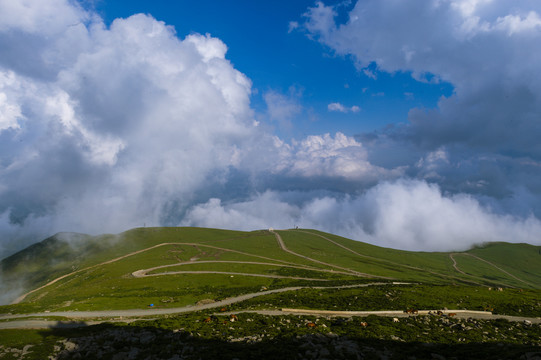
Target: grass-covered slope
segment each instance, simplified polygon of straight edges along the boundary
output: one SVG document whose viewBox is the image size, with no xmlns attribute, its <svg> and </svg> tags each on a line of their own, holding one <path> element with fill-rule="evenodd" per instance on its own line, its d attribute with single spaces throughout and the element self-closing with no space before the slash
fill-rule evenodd
<svg viewBox="0 0 541 360">
<path fill-rule="evenodd" d="M 50 310 L 145 308 L 152 303 L 157 307 L 179 307 L 269 289 L 297 286 L 332 286 L 395 281 L 436 285 L 452 285 L 536 289 L 541 288 L 541 257 L 538 247 L 522 244 L 494 243 L 459 253 L 410 252 L 383 248 L 313 230 L 261 231 L 247 232 L 198 228 L 139 228 L 117 235 L 105 235 L 94 237 L 78 234 L 60 234 L 45 240 L 5 259 L 0 262 L 4 289 L 20 287 L 23 293 L 33 290 L 17 305 L 0 308 L 0 312 Z"/>
<path fill-rule="evenodd" d="M 541 247 L 528 244 L 518 244 L 500 243 L 492 243 L 476 247 L 466 253 L 479 257 L 479 258 L 497 265 L 501 269 L 498 274 L 506 273 L 514 279 L 517 286 L 526 286 L 525 283 L 529 284 L 533 287 L 541 288 Z"/>
</svg>

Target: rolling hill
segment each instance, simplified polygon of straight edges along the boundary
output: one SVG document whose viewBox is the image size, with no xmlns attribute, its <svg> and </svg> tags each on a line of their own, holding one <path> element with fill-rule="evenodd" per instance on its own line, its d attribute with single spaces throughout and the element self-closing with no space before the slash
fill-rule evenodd
<svg viewBox="0 0 541 360">
<path fill-rule="evenodd" d="M 465 288 L 506 288 L 515 292 L 541 288 L 541 257 L 538 247 L 525 244 L 491 243 L 464 252 L 446 253 L 412 252 L 383 248 L 318 231 L 305 229 L 270 231 L 264 230 L 249 232 L 199 228 L 138 228 L 116 235 L 91 236 L 82 234 L 64 233 L 58 234 L 2 260 L 1 265 L 4 293 L 19 291 L 24 297 L 17 300 L 12 296 L 17 305 L 0 307 L 6 312 L 24 312 L 46 310 L 99 310 L 145 308 L 150 304 L 164 308 L 184 306 L 220 300 L 228 297 L 270 289 L 289 287 L 333 287 L 359 284 L 403 282 L 428 286 L 461 286 Z"/>
<path fill-rule="evenodd" d="M 0 306 L 0 357 L 8 359 L 76 359 L 126 358 L 201 359 L 234 358 L 242 359 L 387 358 L 392 359 L 415 358 L 535 358 L 541 346 L 541 258 L 538 247 L 525 244 L 491 243 L 462 252 L 443 253 L 412 252 L 383 248 L 318 231 L 305 229 L 247 232 L 199 228 L 138 228 L 116 235 L 93 236 L 70 233 L 58 234 L 0 261 L 3 294 L 11 294 L 10 304 Z"/>
</svg>

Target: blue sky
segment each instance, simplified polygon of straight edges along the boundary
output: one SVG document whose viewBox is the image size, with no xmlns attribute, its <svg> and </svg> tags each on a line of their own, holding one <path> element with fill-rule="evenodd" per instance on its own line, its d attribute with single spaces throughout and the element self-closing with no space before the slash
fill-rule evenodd
<svg viewBox="0 0 541 360">
<path fill-rule="evenodd" d="M 267 108 L 262 95 L 270 90 L 290 96 L 292 91 L 297 94 L 294 98 L 303 109 L 295 116 L 290 129 L 275 129 L 282 137 L 299 139 L 307 135 L 341 132 L 352 136 L 362 132 L 377 130 L 386 124 L 405 122 L 410 108 L 415 107 L 434 108 L 442 95 L 449 96 L 454 88 L 448 83 L 429 84 L 414 80 L 408 72 L 376 73 L 377 79 L 370 78 L 357 68 L 350 57 L 336 54 L 334 50 L 310 39 L 306 31 L 302 29 L 291 30 L 290 23 L 303 21 L 307 9 L 314 5 L 315 1 L 272 1 L 268 2 L 238 1 L 227 2 L 219 1 L 111 1 L 99 0 L 94 7 L 108 24 L 117 18 L 125 18 L 137 13 L 147 14 L 174 27 L 180 39 L 192 33 L 209 34 L 222 40 L 228 47 L 227 57 L 237 69 L 247 75 L 253 83 L 252 106 L 263 114 Z M 328 104 L 338 102 L 346 106 L 358 106 L 363 110 L 357 113 L 329 112 Z M 342 5 L 343 1 L 328 1 L 327 5 L 339 5 L 337 21 L 347 21 L 349 5 Z"/>
<path fill-rule="evenodd" d="M 459 250 L 487 241 L 508 241 L 541 244 L 541 84 L 541 3 L 533 0 L 478 0 L 236 1 L 175 1 L 29 0 L 25 2 L 0 1 L 0 258 L 57 232 L 116 233 L 138 226 L 200 226 L 245 230 L 299 227 L 315 228 L 373 244 L 409 250 Z"/>
</svg>

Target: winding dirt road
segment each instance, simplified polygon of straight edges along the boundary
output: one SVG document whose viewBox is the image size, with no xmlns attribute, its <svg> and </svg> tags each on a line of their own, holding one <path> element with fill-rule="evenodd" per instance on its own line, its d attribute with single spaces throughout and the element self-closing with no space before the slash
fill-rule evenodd
<svg viewBox="0 0 541 360">
<path fill-rule="evenodd" d="M 308 266 L 299 266 L 299 264 L 293 263 L 286 261 L 253 254 L 240 251 L 203 244 L 197 243 L 174 243 L 169 242 L 165 243 L 162 243 L 143 249 L 97 264 L 81 269 L 66 274 L 52 280 L 43 285 L 24 294 L 15 299 L 11 304 L 17 304 L 23 301 L 28 296 L 33 293 L 52 285 L 70 276 L 101 266 L 113 263 L 138 254 L 163 246 L 182 245 L 205 247 L 228 252 L 231 252 L 247 256 L 263 259 L 268 261 L 272 261 L 309 270 L 320 271 L 325 271 L 324 269 L 320 269 Z M 351 276 L 351 270 L 345 273 Z M 172 267 L 179 264 L 171 264 Z"/>
<path fill-rule="evenodd" d="M 170 244 L 171 243 L 163 243 L 151 247 L 136 251 L 104 262 L 81 269 L 72 272 L 61 276 L 49 282 L 42 286 L 32 290 L 20 296 L 10 304 L 17 304 L 24 300 L 27 296 L 33 293 L 51 285 L 63 279 L 78 273 L 89 270 L 96 267 L 106 265 L 126 258 L 158 247 Z"/>
<path fill-rule="evenodd" d="M 363 273 L 347 268 L 332 264 L 317 260 L 298 253 L 294 252 L 287 248 L 280 235 L 276 232 L 272 230 L 268 230 L 274 234 L 280 247 L 283 251 L 287 252 L 295 256 L 303 258 L 307 260 L 327 266 L 333 268 L 339 269 L 348 273 L 353 276 L 366 277 L 374 278 L 391 279 L 391 278 Z"/>
<path fill-rule="evenodd" d="M 467 274 L 458 268 L 457 263 L 453 255 L 456 255 L 454 254 L 449 254 L 449 256 L 453 263 L 453 268 L 458 272 L 464 275 L 468 276 L 468 274 Z"/>
<path fill-rule="evenodd" d="M 159 309 L 155 308 L 141 309 L 113 310 L 91 311 L 59 311 L 35 313 L 7 315 L 0 315 L 0 329 L 7 328 L 13 328 L 13 325 L 7 325 L 15 322 L 13 321 L 6 322 L 2 320 L 16 319 L 32 317 L 52 317 L 54 316 L 65 317 L 69 319 L 86 319 L 109 318 L 152 316 L 183 313 L 208 309 L 226 306 L 253 298 L 266 295 L 309 288 L 316 289 L 341 289 L 373 286 L 388 285 L 388 283 L 370 283 L 366 284 L 349 285 L 330 287 L 292 287 L 263 291 L 238 296 L 207 304 L 180 307 L 178 308 L 163 308 Z M 104 322 L 108 320 L 93 320 L 96 321 Z M 393 283 L 399 285 L 405 283 Z"/>
<path fill-rule="evenodd" d="M 475 255 L 468 253 L 464 253 L 464 255 L 470 256 L 486 263 L 490 265 L 498 270 L 515 279 L 516 280 L 528 285 L 531 286 L 535 287 L 536 286 L 519 278 L 511 274 L 505 270 L 490 262 Z"/>
<path fill-rule="evenodd" d="M 303 277 L 272 275 L 264 274 L 244 273 L 232 272 L 210 271 L 199 270 L 195 271 L 182 271 L 166 272 L 155 274 L 147 274 L 138 277 L 151 277 L 167 275 L 190 274 L 218 274 L 234 276 L 241 276 L 260 277 L 267 278 L 286 279 L 290 279 L 312 281 L 318 281 L 325 282 L 330 281 L 329 279 L 307 278 Z"/>
<path fill-rule="evenodd" d="M 364 284 L 329 287 L 290 287 L 242 295 L 207 304 L 165 309 L 158 309 L 154 308 L 142 309 L 96 311 L 65 311 L 10 315 L 0 315 L 0 329 L 17 329 L 63 327 L 76 327 L 92 325 L 107 322 L 127 322 L 139 320 L 139 317 L 151 318 L 155 316 L 168 315 L 225 307 L 229 305 L 253 298 L 270 294 L 292 291 L 308 288 L 319 289 L 339 289 L 387 285 L 389 283 L 369 283 Z M 401 317 L 412 316 L 400 311 L 387 310 L 379 311 L 345 311 L 323 310 L 287 309 L 279 310 L 242 310 L 234 312 L 219 313 L 225 315 L 232 313 L 257 313 L 263 315 L 285 315 L 289 314 L 298 315 L 335 316 L 342 317 L 365 316 L 374 315 L 392 317 Z M 456 313 L 456 317 L 481 319 L 486 320 L 503 318 L 512 321 L 529 321 L 537 324 L 541 323 L 541 318 L 534 318 L 500 315 L 495 315 L 489 312 L 464 310 L 448 310 L 444 313 Z M 43 319 L 25 319 L 23 318 L 49 317 L 53 316 L 66 317 L 67 321 L 55 321 Z M 429 310 L 420 310 L 418 315 L 427 315 Z M 395 282 L 395 286 L 409 283 Z"/>
<path fill-rule="evenodd" d="M 485 280 L 483 278 L 468 274 L 458 268 L 458 265 L 456 260 L 453 255 L 459 255 L 457 254 L 449 254 L 449 256 L 453 263 L 452 265 L 455 270 L 460 273 L 464 275 L 469 277 L 474 278 L 481 280 Z M 476 283 L 478 282 L 470 281 L 473 283 L 479 286 L 484 286 L 480 283 Z"/>
<path fill-rule="evenodd" d="M 453 257 L 457 255 L 469 256 L 488 264 L 493 267 L 499 271 L 516 280 L 530 286 L 535 287 L 536 286 L 513 275 L 491 262 L 469 253 L 450 253 L 449 256 L 453 263 L 453 268 L 458 272 L 466 276 L 482 280 L 486 280 L 481 277 L 469 274 L 463 271 L 459 268 L 456 259 Z M 512 285 L 502 283 L 500 284 L 506 287 L 515 288 L 517 287 Z M 477 284 L 480 285 L 482 284 Z"/>
<path fill-rule="evenodd" d="M 171 267 L 175 267 L 185 265 L 194 265 L 210 263 L 229 263 L 238 264 L 261 265 L 269 266 L 286 267 L 319 272 L 338 274 L 351 275 L 349 272 L 342 272 L 325 269 L 322 269 L 308 266 L 296 265 L 292 265 L 260 262 L 240 261 L 212 260 L 206 261 L 193 261 L 181 262 L 173 264 L 162 265 L 146 269 L 136 270 L 131 275 L 137 278 L 152 276 L 170 275 L 174 274 L 191 273 L 196 273 L 199 271 L 193 271 L 189 272 L 183 271 L 168 272 L 149 274 L 148 273 L 156 270 Z M 266 277 L 277 278 L 281 278 L 302 279 L 302 278 L 278 276 L 264 276 Z M 239 275 L 252 276 L 258 276 L 256 275 L 245 273 L 236 273 Z M 223 272 L 211 272 L 219 274 Z"/>
<path fill-rule="evenodd" d="M 12 320 L 33 317 L 48 317 L 57 316 L 69 319 L 77 319 L 85 321 L 63 322 L 59 323 L 65 327 L 89 325 L 117 319 L 116 321 L 130 321 L 129 317 L 147 317 L 196 311 L 226 306 L 256 297 L 276 293 L 299 290 L 306 288 L 335 289 L 383 285 L 388 283 L 371 283 L 365 284 L 331 287 L 291 287 L 241 295 L 208 304 L 166 309 L 158 309 L 154 308 L 100 311 L 65 311 L 12 315 L 0 315 L 0 329 L 15 328 L 45 328 L 59 325 L 56 321 L 34 319 L 18 320 Z M 131 275 L 138 277 L 157 276 L 179 274 L 224 274 L 232 276 L 252 276 L 272 278 L 284 278 L 314 281 L 330 281 L 325 279 L 259 274 L 211 271 L 173 271 L 154 274 L 147 273 L 159 269 L 191 264 L 214 263 L 232 263 L 287 267 L 308 270 L 361 277 L 391 279 L 387 277 L 373 275 L 321 261 L 295 252 L 287 248 L 281 236 L 277 232 L 270 230 L 274 235 L 281 250 L 298 257 L 323 265 L 332 269 L 323 269 L 229 249 L 198 243 L 162 243 L 143 249 L 94 265 L 61 276 L 40 287 L 26 293 L 15 300 L 13 304 L 19 303 L 31 294 L 75 274 L 101 266 L 113 263 L 137 254 L 163 246 L 174 245 L 200 246 L 228 252 L 232 252 L 273 262 L 239 261 L 193 261 L 170 264 L 134 271 Z M 365 316 L 373 314 L 383 316 L 404 316 L 401 312 L 389 311 L 351 312 L 320 310 L 310 310 L 310 313 L 325 316 Z M 385 262 L 402 267 L 429 272 L 443 277 L 459 279 L 463 281 L 467 280 L 387 260 L 361 254 L 339 243 L 318 234 L 302 231 L 320 237 L 358 256 Z M 541 323 L 541 318 L 528 318 L 498 315 L 459 310 L 454 310 L 458 317 L 464 316 L 482 319 L 490 319 L 503 318 L 513 321 L 522 321 L 527 320 L 533 323 Z M 254 311 L 264 315 L 282 315 L 286 313 L 304 314 L 305 310 L 285 309 L 281 311 L 269 310 Z M 472 254 L 464 254 L 485 262 L 515 279 L 524 283 L 529 284 L 495 265 Z M 474 277 L 460 270 L 452 254 L 450 254 L 454 269 L 463 275 Z M 480 285 L 473 281 L 469 282 Z"/>
<path fill-rule="evenodd" d="M 375 257 L 359 253 L 322 235 L 307 231 L 301 230 L 294 230 L 322 238 L 360 257 L 374 260 L 387 263 L 398 267 L 405 268 L 428 273 L 439 276 L 445 278 L 453 279 L 458 280 L 476 285 L 481 285 L 481 284 L 471 280 L 460 278 L 450 275 L 442 274 L 431 270 L 420 268 L 415 266 L 402 264 L 389 260 Z M 463 275 L 471 276 L 460 271 Z M 452 257 L 450 258 L 454 261 Z"/>
</svg>

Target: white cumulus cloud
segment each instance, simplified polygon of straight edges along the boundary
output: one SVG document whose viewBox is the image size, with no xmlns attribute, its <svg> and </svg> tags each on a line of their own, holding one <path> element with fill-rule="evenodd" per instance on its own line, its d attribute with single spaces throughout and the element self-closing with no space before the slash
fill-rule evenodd
<svg viewBox="0 0 541 360">
<path fill-rule="evenodd" d="M 539 133 L 532 115 L 541 114 L 540 83 L 532 80 L 541 76 L 541 28 L 540 23 L 541 3 L 523 0 L 514 2 L 490 1 L 409 1 L 369 0 L 358 1 L 349 13 L 349 22 L 336 24 L 336 9 L 321 2 L 307 11 L 304 26 L 311 34 L 340 54 L 352 55 L 358 67 L 366 71 L 374 68 L 389 73 L 409 71 L 416 80 L 431 82 L 446 81 L 454 86 L 454 95 L 439 101 L 438 108 L 433 110 L 413 109 L 410 113 L 410 134 L 416 142 L 436 148 L 449 143 L 460 143 L 483 150 L 499 152 L 518 151 L 537 158 L 541 157 L 541 148 L 532 133 Z"/>
<path fill-rule="evenodd" d="M 207 34 L 178 35 L 174 28 L 148 15 L 138 14 L 105 25 L 99 16 L 68 0 L 0 1 L 0 257 L 61 230 L 92 233 L 117 232 L 143 225 L 194 225 L 244 229 L 302 227 L 316 228 L 381 245 L 420 250 L 444 250 L 464 248 L 482 241 L 513 241 L 538 242 L 541 191 L 538 159 L 539 72 L 538 5 L 518 6 L 487 1 L 440 1 L 410 2 L 370 0 L 356 3 L 346 24 L 335 24 L 336 9 L 319 2 L 306 13 L 304 28 L 339 53 L 353 55 L 361 69 L 376 61 L 375 71 L 408 71 L 422 81 L 450 81 L 456 88 L 451 98 L 442 98 L 436 109 L 411 109 L 407 125 L 387 128 L 378 133 L 354 137 L 342 133 L 310 135 L 287 142 L 268 130 L 276 122 L 283 131 L 304 114 L 300 91 L 292 87 L 286 94 L 271 90 L 262 95 L 267 107 L 265 114 L 257 114 L 250 105 L 251 81 L 228 61 L 226 43 Z M 328 111 L 359 112 L 360 107 L 329 103 Z"/>
<path fill-rule="evenodd" d="M 281 171 L 287 174 L 308 177 L 340 177 L 352 180 L 363 181 L 373 181 L 379 179 L 398 177 L 402 174 L 402 169 L 398 168 L 389 170 L 372 165 L 368 160 L 366 149 L 352 137 L 348 137 L 341 133 L 337 133 L 333 138 L 330 134 L 309 136 L 301 141 L 295 141 L 291 144 L 279 143 L 275 144 L 281 149 L 281 155 L 276 171 Z"/>
<path fill-rule="evenodd" d="M 218 176 L 238 160 L 238 145 L 253 136 L 253 114 L 249 102 L 252 83 L 225 58 L 227 48 L 223 42 L 208 35 L 191 34 L 184 40 L 178 38 L 173 28 L 147 15 L 135 15 L 126 19 L 117 19 L 107 28 L 97 17 L 66 1 L 29 1 L 22 6 L 1 1 L 0 43 L 12 42 L 0 52 L 0 104 L 0 136 L 3 142 L 0 165 L 0 210 L 6 231 L 13 235 L 7 241 L 16 242 L 16 233 L 25 234 L 34 230 L 41 236 L 58 231 L 115 232 L 144 223 L 158 225 L 167 222 L 169 216 L 177 216 L 191 200 L 192 193 L 205 186 L 207 179 Z M 39 45 L 31 50 L 32 64 L 14 65 L 5 59 L 24 49 L 13 38 L 18 36 L 21 43 L 30 36 Z M 49 60 L 61 56 L 64 61 L 52 65 Z"/>
<path fill-rule="evenodd" d="M 265 192 L 241 203 L 225 204 L 216 199 L 194 206 L 188 213 L 185 219 L 185 224 L 214 227 L 225 227 L 229 224 L 241 229 L 250 229 L 252 223 L 259 228 L 291 228 L 295 225 L 306 228 L 317 228 L 354 239 L 366 241 L 380 245 L 409 250 L 437 251 L 466 250 L 473 244 L 494 241 L 541 243 L 537 235 L 541 229 L 541 222 L 535 218 L 531 217 L 524 219 L 495 213 L 468 195 L 444 196 L 437 185 L 430 185 L 423 181 L 401 180 L 393 182 L 383 182 L 361 195 L 341 198 L 311 194 L 309 200 L 291 203 L 291 199 L 296 198 L 294 193 Z"/>
<path fill-rule="evenodd" d="M 336 111 L 346 113 L 350 112 L 354 112 L 355 113 L 361 111 L 360 107 L 355 105 L 351 107 L 347 107 L 342 104 L 337 102 L 335 102 L 328 104 L 328 107 L 327 107 L 329 111 Z"/>
</svg>

